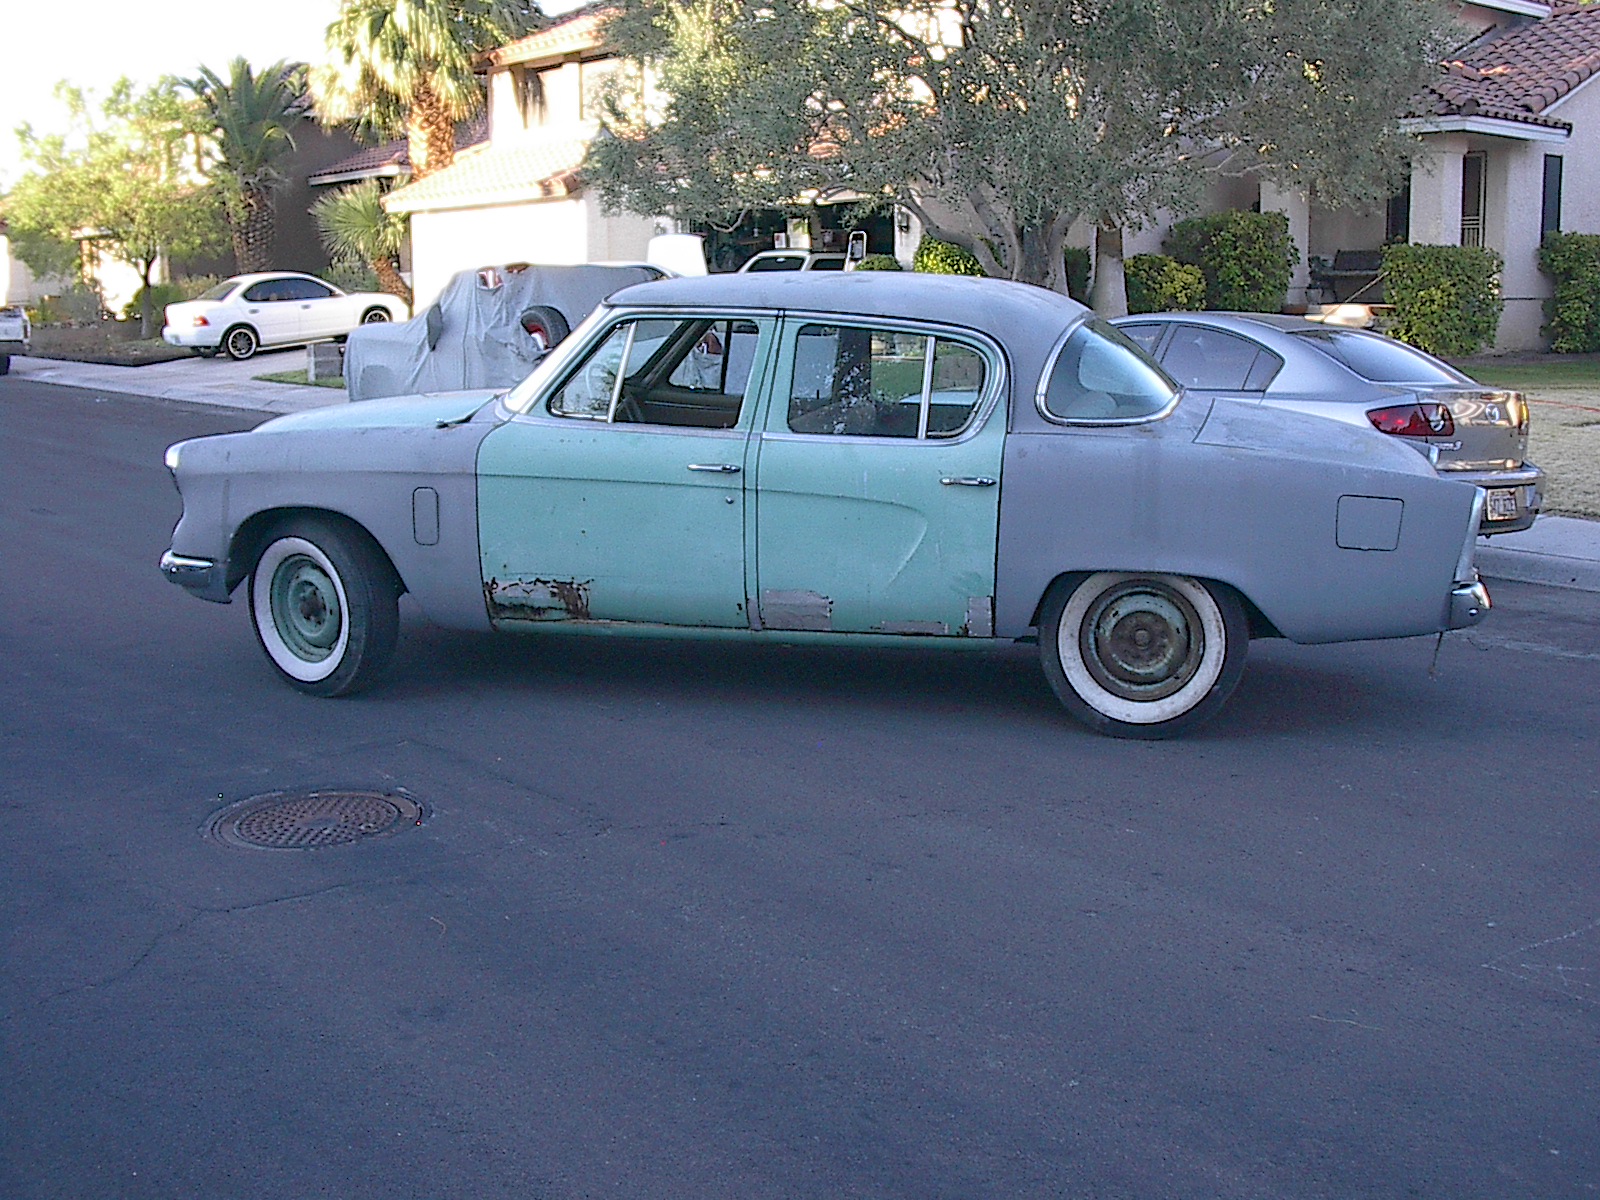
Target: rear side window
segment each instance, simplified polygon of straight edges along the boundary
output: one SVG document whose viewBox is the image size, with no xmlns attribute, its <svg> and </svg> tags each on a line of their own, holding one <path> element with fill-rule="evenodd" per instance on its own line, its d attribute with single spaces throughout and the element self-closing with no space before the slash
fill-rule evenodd
<svg viewBox="0 0 1600 1200">
<path fill-rule="evenodd" d="M 787 420 L 791 432 L 820 435 L 936 439 L 958 436 L 968 428 L 979 409 L 989 375 L 987 361 L 976 347 L 935 334 L 897 329 L 806 324 L 797 332 Z"/>
<path fill-rule="evenodd" d="M 1389 337 L 1357 330 L 1324 327 L 1294 335 L 1369 381 L 1383 383 L 1470 384 L 1469 379 L 1435 358 Z"/>
<path fill-rule="evenodd" d="M 1179 325 L 1174 330 L 1160 358 L 1162 367 L 1182 386 L 1191 388 L 1241 390 L 1246 388 L 1260 352 L 1254 343 L 1231 334 L 1195 325 Z"/>
<path fill-rule="evenodd" d="M 1175 402 L 1178 390 L 1173 381 L 1118 329 L 1093 318 L 1077 326 L 1060 347 L 1046 372 L 1039 396 L 1040 408 L 1049 416 L 1065 421 L 1090 423 L 1146 420 L 1163 414 Z"/>
</svg>

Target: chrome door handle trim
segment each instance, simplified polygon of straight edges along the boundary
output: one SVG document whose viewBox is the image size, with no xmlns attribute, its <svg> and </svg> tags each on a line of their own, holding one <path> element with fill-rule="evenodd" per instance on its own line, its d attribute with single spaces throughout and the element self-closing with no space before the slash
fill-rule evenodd
<svg viewBox="0 0 1600 1200">
<path fill-rule="evenodd" d="M 717 473 L 726 474 L 739 473 L 742 469 L 739 465 L 726 463 L 718 464 L 702 464 L 692 463 L 687 465 L 690 471 Z"/>
<path fill-rule="evenodd" d="M 981 476 L 965 476 L 961 477 L 941 477 L 941 484 L 948 486 L 990 487 L 997 485 L 997 480 L 991 477 Z"/>
</svg>

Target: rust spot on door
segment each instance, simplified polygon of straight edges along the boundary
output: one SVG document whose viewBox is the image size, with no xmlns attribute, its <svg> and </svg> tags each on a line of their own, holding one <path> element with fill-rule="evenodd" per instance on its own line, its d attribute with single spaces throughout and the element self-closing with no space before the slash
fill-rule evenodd
<svg viewBox="0 0 1600 1200">
<path fill-rule="evenodd" d="M 489 580 L 484 586 L 486 603 L 493 618 L 511 620 L 549 621 L 570 620 L 586 621 L 590 619 L 590 587 L 594 580 L 535 579 Z"/>
</svg>

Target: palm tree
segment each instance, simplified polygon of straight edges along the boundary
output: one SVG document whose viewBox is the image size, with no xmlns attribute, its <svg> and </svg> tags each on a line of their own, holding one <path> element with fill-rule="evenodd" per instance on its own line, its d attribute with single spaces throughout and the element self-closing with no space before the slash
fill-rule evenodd
<svg viewBox="0 0 1600 1200">
<path fill-rule="evenodd" d="M 211 174 L 223 193 L 238 271 L 258 271 L 269 266 L 275 230 L 274 192 L 287 181 L 278 164 L 294 148 L 293 127 L 305 117 L 305 67 L 280 61 L 257 75 L 243 57 L 232 60 L 226 81 L 209 68 L 202 68 L 200 76 L 183 84 L 196 96 L 213 127 L 209 137 L 216 160 Z"/>
<path fill-rule="evenodd" d="M 323 121 L 353 121 L 370 130 L 390 136 L 405 131 L 413 179 L 419 179 L 453 162 L 455 123 L 477 112 L 483 105 L 483 87 L 473 68 L 476 55 L 525 34 L 539 19 L 538 10 L 512 0 L 344 0 L 339 15 L 327 29 L 328 60 L 312 71 L 311 84 Z"/>
<path fill-rule="evenodd" d="M 399 256 L 407 223 L 403 216 L 387 213 L 382 204 L 383 190 L 377 180 L 368 180 L 317 199 L 311 210 L 324 246 L 336 262 L 371 267 L 383 291 L 403 297 L 409 305 L 412 301 L 412 292 L 399 273 Z"/>
</svg>

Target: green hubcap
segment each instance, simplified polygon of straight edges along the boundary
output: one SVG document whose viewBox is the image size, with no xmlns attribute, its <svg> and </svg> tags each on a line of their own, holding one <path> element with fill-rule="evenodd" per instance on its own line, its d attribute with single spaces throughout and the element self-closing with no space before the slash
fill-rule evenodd
<svg viewBox="0 0 1600 1200">
<path fill-rule="evenodd" d="M 293 555 L 277 566 L 271 581 L 270 602 L 273 622 L 288 649 L 297 657 L 309 662 L 323 661 L 330 655 L 339 640 L 342 623 L 338 592 L 328 574 L 312 559 L 303 555 Z"/>
</svg>

